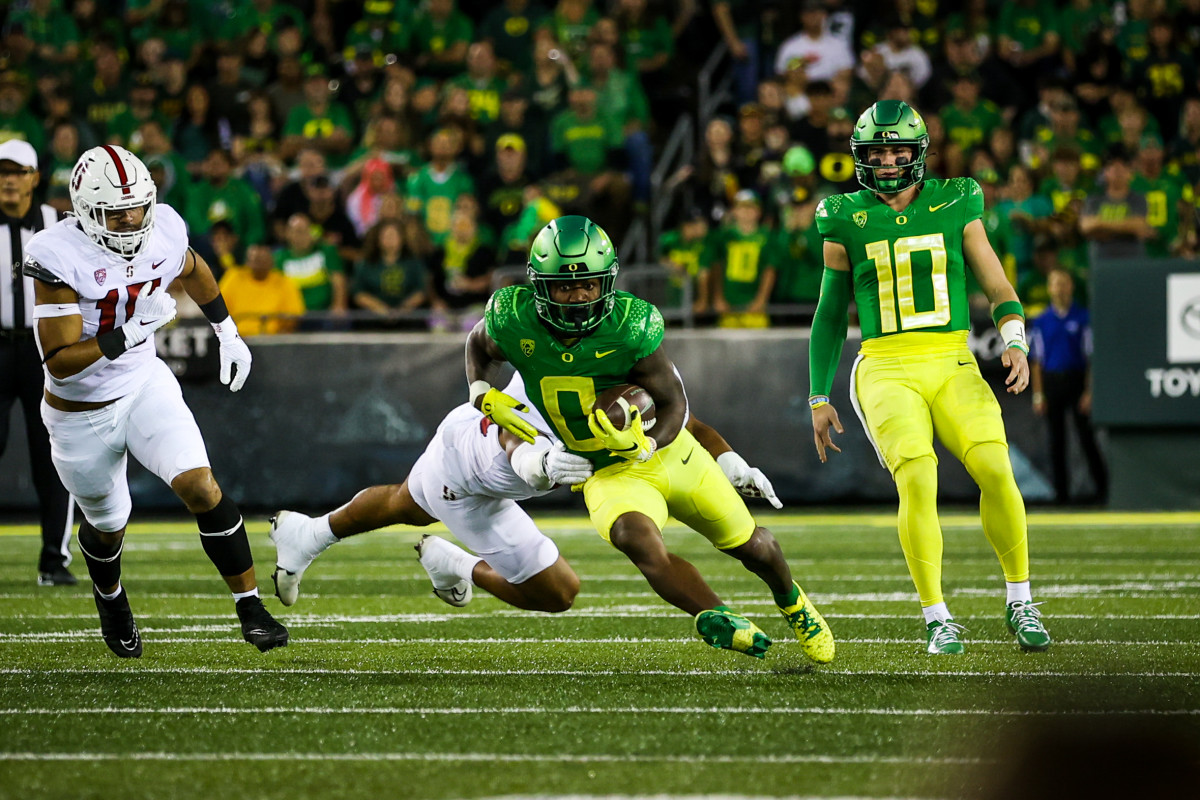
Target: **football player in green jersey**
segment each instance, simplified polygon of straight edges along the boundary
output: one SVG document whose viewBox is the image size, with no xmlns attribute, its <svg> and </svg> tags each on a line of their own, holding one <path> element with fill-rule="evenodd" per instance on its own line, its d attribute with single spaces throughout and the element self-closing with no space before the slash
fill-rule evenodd
<svg viewBox="0 0 1200 800">
<path fill-rule="evenodd" d="M 816 218 L 822 237 L 825 268 L 810 344 L 810 393 L 815 443 L 821 462 L 834 449 L 830 428 L 844 432 L 829 395 L 847 330 L 848 304 L 853 297 L 860 317 L 862 346 L 851 377 L 850 399 L 883 465 L 891 472 L 899 493 L 898 527 L 902 548 L 924 611 L 929 654 L 963 653 L 959 632 L 943 598 L 941 581 L 942 537 L 936 508 L 937 480 L 934 434 L 964 465 L 981 490 L 980 510 L 984 532 L 998 555 L 1007 583 L 1006 623 L 1025 650 L 1045 650 L 1051 643 L 1030 594 L 1027 528 L 1024 504 L 1014 478 L 999 406 L 967 345 L 969 322 L 965 283 L 968 264 L 991 303 L 993 316 L 1006 346 L 1002 356 L 1009 393 L 1021 393 L 1029 382 L 1023 310 L 983 229 L 983 191 L 974 179 L 923 180 L 929 136 L 921 116 L 903 101 L 878 101 L 860 116 L 850 141 L 857 177 L 865 191 L 827 197 L 818 208 Z"/>
<path fill-rule="evenodd" d="M 712 456 L 686 428 L 687 402 L 679 375 L 661 346 L 665 328 L 656 307 L 614 287 L 619 264 L 615 250 L 605 231 L 583 216 L 559 217 L 543 228 L 532 245 L 528 270 L 532 285 L 507 287 L 493 294 L 483 319 L 468 336 L 466 366 L 472 404 L 504 428 L 532 443 L 537 432 L 518 414 L 522 404 L 494 387 L 502 362 L 510 361 L 521 375 L 530 400 L 569 452 L 589 459 L 596 472 L 581 485 L 591 518 L 599 534 L 629 557 L 661 598 L 694 616 L 697 633 L 707 644 L 762 657 L 771 641 L 752 621 L 730 610 L 690 563 L 667 551 L 661 530 L 670 515 L 705 536 L 714 546 L 739 560 L 766 583 L 806 654 L 820 664 L 832 660 L 836 645 L 826 623 L 792 577 L 779 545 L 768 529 L 756 525 L 743 501 Z M 641 385 L 655 401 L 654 439 L 647 436 L 638 414 L 627 431 L 616 431 L 603 410 L 593 410 L 597 396 L 608 388 L 628 383 Z"/>
</svg>

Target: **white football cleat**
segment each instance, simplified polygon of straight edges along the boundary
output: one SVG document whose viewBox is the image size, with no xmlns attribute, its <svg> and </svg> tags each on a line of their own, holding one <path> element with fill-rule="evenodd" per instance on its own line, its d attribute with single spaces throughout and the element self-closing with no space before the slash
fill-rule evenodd
<svg viewBox="0 0 1200 800">
<path fill-rule="evenodd" d="M 305 570 L 323 549 L 314 540 L 311 530 L 312 517 L 297 512 L 282 510 L 270 518 L 271 529 L 269 535 L 277 550 L 276 568 L 272 575 L 276 595 L 286 607 L 293 605 L 298 597 L 300 581 Z"/>
<path fill-rule="evenodd" d="M 465 552 L 452 543 L 440 537 L 426 534 L 415 546 L 421 564 L 426 571 L 433 585 L 433 593 L 448 604 L 457 607 L 465 607 L 473 598 L 473 587 L 470 582 L 461 578 L 451 570 L 456 556 Z"/>
</svg>

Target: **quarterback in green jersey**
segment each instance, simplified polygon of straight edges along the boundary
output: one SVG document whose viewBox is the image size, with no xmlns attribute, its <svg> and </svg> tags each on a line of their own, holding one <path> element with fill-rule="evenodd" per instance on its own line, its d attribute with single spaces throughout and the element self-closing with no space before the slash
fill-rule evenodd
<svg viewBox="0 0 1200 800">
<path fill-rule="evenodd" d="M 925 159 L 930 140 L 922 117 L 903 101 L 879 101 L 861 115 L 849 140 L 858 179 L 866 190 L 827 197 L 818 207 L 816 221 L 823 238 L 824 274 L 810 342 L 810 392 L 815 444 L 822 463 L 830 450 L 838 451 L 829 429 L 844 432 L 829 395 L 847 330 L 848 304 L 852 297 L 859 312 L 862 346 L 851 377 L 850 400 L 881 460 L 896 481 L 899 497 L 898 527 L 902 548 L 922 605 L 926 625 L 927 653 L 962 654 L 961 631 L 944 602 L 941 583 L 942 537 L 936 508 L 937 461 L 932 441 L 935 435 L 964 466 L 980 488 L 982 527 L 999 558 L 1007 583 L 1006 623 L 1024 650 L 1045 650 L 1051 642 L 1030 593 L 1026 510 L 1013 474 L 999 405 L 966 344 L 969 327 L 966 275 L 968 265 L 991 304 L 993 316 L 1006 346 L 1002 356 L 1009 393 L 1021 393 L 1029 381 L 1023 310 L 983 229 L 983 191 L 973 178 L 924 180 Z"/>
<path fill-rule="evenodd" d="M 654 306 L 614 287 L 619 266 L 615 250 L 605 231 L 583 216 L 563 216 L 548 223 L 533 241 L 528 268 L 531 285 L 502 288 L 490 298 L 484 317 L 467 338 L 466 369 L 472 404 L 497 424 L 534 445 L 538 431 L 519 413 L 525 406 L 493 386 L 506 360 L 520 373 L 529 399 L 569 453 L 589 459 L 596 471 L 581 486 L 595 529 L 634 563 L 660 597 L 694 617 L 697 634 L 710 645 L 763 657 L 771 639 L 751 621 L 727 607 L 691 564 L 668 551 L 660 533 L 670 515 L 692 528 L 764 580 L 806 654 L 819 664 L 833 660 L 835 643 L 826 623 L 795 582 L 780 547 L 768 529 L 757 526 L 738 493 L 709 452 L 686 428 L 688 412 L 682 381 L 662 346 L 664 320 Z M 643 387 L 655 401 L 654 438 L 648 437 L 638 414 L 627 431 L 616 430 L 603 409 L 593 409 L 597 396 L 610 387 L 629 383 Z M 514 464 L 524 458 L 517 448 Z"/>
</svg>

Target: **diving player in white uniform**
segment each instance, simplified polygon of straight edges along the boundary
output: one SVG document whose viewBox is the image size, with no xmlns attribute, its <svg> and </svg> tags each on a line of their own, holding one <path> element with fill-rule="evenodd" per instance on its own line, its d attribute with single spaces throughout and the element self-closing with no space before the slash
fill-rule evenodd
<svg viewBox="0 0 1200 800">
<path fill-rule="evenodd" d="M 540 433 L 530 445 L 493 423 L 468 402 L 451 410 L 403 484 L 366 488 L 338 510 L 316 518 L 284 510 L 272 518 L 271 536 L 277 547 L 276 591 L 285 606 L 296 602 L 302 573 L 322 551 L 343 538 L 397 524 L 424 526 L 441 520 L 475 555 L 438 536 L 426 535 L 417 546 L 421 562 L 432 580 L 435 595 L 453 606 L 465 606 L 472 598 L 473 586 L 480 586 L 507 603 L 522 609 L 557 612 L 569 609 L 580 587 L 579 578 L 551 540 L 543 534 L 516 501 L 546 494 L 559 485 L 580 484 L 593 474 L 590 461 L 567 452 L 529 401 L 520 376 L 515 374 L 504 392 L 519 401 L 529 422 Z M 686 426 L 717 459 L 731 482 L 746 496 L 767 498 L 776 508 L 782 507 L 765 475 L 745 462 L 715 430 L 691 417 Z"/>
<path fill-rule="evenodd" d="M 189 247 L 185 222 L 171 206 L 156 203 L 156 188 L 142 160 L 117 145 L 103 145 L 84 152 L 73 169 L 69 189 L 74 215 L 36 234 L 26 245 L 23 272 L 34 278 L 36 335 L 47 377 L 41 413 L 50 435 L 55 468 L 85 514 L 77 539 L 93 582 L 104 642 L 120 657 L 140 657 L 143 645 L 120 579 L 123 538 L 132 508 L 126 474 L 128 454 L 171 486 L 197 520 L 203 548 L 232 591 L 244 638 L 262 651 L 287 644 L 288 632 L 264 609 L 256 587 L 252 558 L 241 514 L 213 477 L 202 436 L 171 371 L 155 354 L 154 332 L 175 318 L 175 304 L 166 288 L 176 278 L 213 324 L 220 346 L 221 380 L 235 392 L 243 386 L 251 366 L 251 353 L 239 336 L 207 263 Z"/>
</svg>

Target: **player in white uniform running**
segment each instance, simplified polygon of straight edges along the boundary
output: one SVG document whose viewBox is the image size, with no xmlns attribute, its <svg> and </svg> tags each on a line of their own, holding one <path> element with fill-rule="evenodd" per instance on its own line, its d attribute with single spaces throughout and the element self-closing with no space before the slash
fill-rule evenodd
<svg viewBox="0 0 1200 800">
<path fill-rule="evenodd" d="M 241 514 L 213 477 L 202 436 L 170 369 L 155 355 L 154 332 L 175 318 L 175 303 L 166 288 L 176 278 L 213 324 L 220 346 L 221 380 L 235 392 L 243 386 L 251 366 L 251 353 L 239 336 L 207 263 L 189 247 L 185 222 L 171 206 L 156 203 L 156 187 L 142 161 L 121 147 L 107 144 L 84 152 L 72 171 L 69 192 L 75 214 L 40 232 L 27 243 L 22 270 L 35 279 L 36 335 L 47 379 L 40 412 L 51 437 L 52 459 L 63 482 L 84 513 L 77 540 L 91 576 L 104 641 L 117 656 L 137 658 L 142 654 L 142 641 L 120 578 L 123 538 L 132 508 L 126 473 L 128 454 L 167 483 L 196 517 L 204 550 L 232 591 L 244 639 L 264 651 L 288 644 L 288 631 L 265 610 L 257 590 L 251 553 Z"/>
<path fill-rule="evenodd" d="M 519 374 L 514 376 L 504 391 L 519 401 L 539 436 L 530 445 L 491 422 L 468 402 L 451 410 L 403 484 L 366 488 L 338 510 L 314 519 L 293 511 L 280 511 L 271 521 L 271 537 L 277 547 L 276 592 L 285 606 L 296 602 L 303 573 L 320 553 L 343 538 L 397 524 L 423 526 L 441 521 L 473 554 L 438 536 L 425 535 L 417 546 L 420 561 L 433 583 L 434 594 L 452 606 L 466 606 L 477 585 L 514 607 L 556 613 L 570 608 L 579 589 L 580 580 L 552 540 L 543 534 L 516 501 L 546 494 L 559 485 L 580 484 L 592 475 L 592 463 L 565 450 L 560 442 L 544 433 L 550 429 L 529 401 Z M 686 424 L 703 446 L 715 456 L 732 483 L 746 496 L 767 498 L 777 508 L 782 507 L 765 475 L 738 456 L 715 430 L 691 417 Z"/>
</svg>

